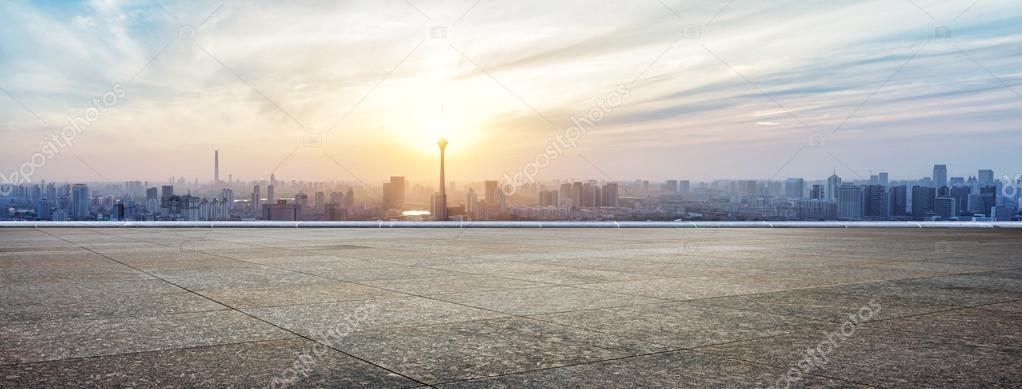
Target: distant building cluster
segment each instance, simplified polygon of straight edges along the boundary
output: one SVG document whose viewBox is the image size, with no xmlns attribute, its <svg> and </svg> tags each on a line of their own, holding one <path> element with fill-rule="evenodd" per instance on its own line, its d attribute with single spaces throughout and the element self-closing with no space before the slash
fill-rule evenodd
<svg viewBox="0 0 1022 389">
<path fill-rule="evenodd" d="M 707 182 L 672 180 L 653 182 L 646 180 L 621 181 L 575 180 L 529 183 L 508 193 L 496 179 L 459 185 L 450 181 L 442 191 L 435 185 L 413 183 L 400 175 L 374 186 L 359 182 L 312 182 L 277 179 L 274 175 L 259 181 L 219 180 L 219 161 L 217 155 L 214 180 L 204 183 L 174 177 L 159 186 L 140 181 L 117 183 L 62 183 L 44 182 L 7 187 L 0 198 L 1 220 L 40 220 L 211 221 L 246 220 L 299 221 L 390 220 L 567 220 L 571 221 L 604 220 L 805 221 L 1004 221 L 1019 220 L 1021 182 L 997 180 L 992 170 L 980 170 L 975 175 L 951 176 L 946 165 L 935 165 L 932 177 L 895 181 L 885 172 L 870 175 L 869 179 L 846 180 L 836 174 L 821 180 L 790 178 L 783 180 L 718 180 Z"/>
</svg>

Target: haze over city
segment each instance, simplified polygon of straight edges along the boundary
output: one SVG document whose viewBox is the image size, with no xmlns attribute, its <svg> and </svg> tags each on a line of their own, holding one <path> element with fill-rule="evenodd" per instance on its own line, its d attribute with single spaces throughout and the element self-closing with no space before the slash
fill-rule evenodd
<svg viewBox="0 0 1022 389">
<path fill-rule="evenodd" d="M 14 172 L 54 135 L 98 105 L 102 112 L 84 123 L 72 144 L 34 170 L 32 181 L 165 181 L 168 176 L 210 179 L 210 154 L 215 148 L 223 154 L 221 172 L 240 180 L 266 180 L 271 172 L 290 179 L 380 182 L 395 174 L 415 180 L 436 180 L 437 137 L 448 137 L 447 178 L 460 181 L 494 179 L 520 171 L 560 135 L 598 108 L 602 113 L 576 142 L 536 174 L 537 179 L 662 180 L 825 178 L 835 170 L 844 178 L 868 180 L 871 172 L 892 171 L 892 179 L 930 177 L 933 164 L 947 163 L 961 173 L 989 169 L 1012 176 L 1019 173 L 1017 145 L 1022 144 L 1018 46 L 1022 39 L 1022 12 L 1013 1 L 723 2 L 640 1 L 632 2 L 541 1 L 241 2 L 99 0 L 83 2 L 3 2 L 0 6 L 0 137 L 3 174 Z M 617 92 L 619 104 L 606 103 Z"/>
</svg>

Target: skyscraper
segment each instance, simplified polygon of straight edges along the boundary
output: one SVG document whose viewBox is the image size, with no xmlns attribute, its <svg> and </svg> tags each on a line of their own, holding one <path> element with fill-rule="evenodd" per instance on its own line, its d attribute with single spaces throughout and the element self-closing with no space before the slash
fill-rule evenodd
<svg viewBox="0 0 1022 389">
<path fill-rule="evenodd" d="M 948 170 L 946 165 L 940 164 L 938 165 L 934 165 L 933 172 L 933 180 L 935 188 L 948 187 Z"/>
<path fill-rule="evenodd" d="M 914 186 L 912 189 L 912 215 L 914 220 L 925 220 L 934 209 L 934 200 L 936 197 L 936 189 L 931 187 L 919 186 Z"/>
<path fill-rule="evenodd" d="M 496 181 L 484 181 L 485 191 L 485 201 L 492 204 L 496 203 L 497 199 L 497 193 L 499 190 L 499 183 Z"/>
<path fill-rule="evenodd" d="M 818 185 L 814 184 L 811 189 L 810 192 L 810 199 L 813 200 L 822 200 L 824 197 L 824 190 L 822 185 Z"/>
<path fill-rule="evenodd" d="M 609 207 L 618 207 L 619 187 L 619 183 L 607 183 L 603 185 L 602 198 L 602 206 Z"/>
<path fill-rule="evenodd" d="M 355 200 L 354 195 L 353 188 L 349 188 L 344 197 L 342 205 L 344 209 L 350 209 L 354 208 L 354 204 Z"/>
<path fill-rule="evenodd" d="M 826 192 L 826 199 L 830 201 L 837 201 L 838 197 L 837 195 L 839 186 L 840 187 L 842 183 L 841 177 L 837 176 L 835 172 L 832 176 L 828 177 L 827 181 Z"/>
<path fill-rule="evenodd" d="M 956 210 L 960 213 L 968 209 L 968 200 L 971 193 L 972 188 L 968 186 L 956 186 L 951 188 L 949 197 L 956 199 Z"/>
<path fill-rule="evenodd" d="M 891 217 L 890 208 L 890 198 L 885 186 L 878 185 L 869 185 L 864 188 L 864 216 L 873 219 L 883 219 Z"/>
<path fill-rule="evenodd" d="M 996 206 L 997 202 L 996 200 L 998 191 L 996 186 L 981 186 L 979 191 L 982 201 L 982 213 L 989 216 L 991 212 L 992 208 Z"/>
<path fill-rule="evenodd" d="M 214 155 L 214 184 L 219 184 L 220 182 L 219 167 L 219 154 L 218 150 L 215 150 Z"/>
<path fill-rule="evenodd" d="M 879 185 L 886 186 L 890 185 L 889 184 L 889 173 L 885 172 L 881 172 L 878 174 L 879 180 Z"/>
<path fill-rule="evenodd" d="M 978 171 L 978 180 L 980 185 L 992 185 L 994 182 L 994 174 L 993 170 L 984 169 Z"/>
<path fill-rule="evenodd" d="M 477 195 L 474 190 L 470 188 L 467 195 L 466 204 L 466 213 L 472 215 L 478 211 L 478 199 Z"/>
<path fill-rule="evenodd" d="M 864 215 L 864 204 L 863 191 L 860 187 L 853 184 L 843 184 L 837 188 L 838 218 L 845 220 L 861 220 Z"/>
<path fill-rule="evenodd" d="M 890 207 L 891 215 L 895 217 L 901 217 L 908 216 L 908 191 L 907 186 L 902 185 L 900 186 L 896 186 L 890 187 L 890 199 L 891 203 Z"/>
<path fill-rule="evenodd" d="M 542 207 L 556 207 L 558 204 L 558 192 L 554 190 L 548 191 L 539 191 L 539 205 Z"/>
<path fill-rule="evenodd" d="M 71 216 L 73 219 L 80 220 L 86 219 L 90 215 L 91 207 L 91 201 L 89 193 L 89 188 L 84 184 L 76 184 L 72 186 L 71 209 Z"/>
<path fill-rule="evenodd" d="M 261 189 L 259 185 L 254 185 L 253 190 L 250 201 L 253 209 L 257 212 L 261 209 Z"/>
<path fill-rule="evenodd" d="M 935 215 L 939 216 L 943 219 L 947 220 L 958 216 L 957 200 L 950 197 L 937 197 L 934 201 L 934 211 Z"/>
<path fill-rule="evenodd" d="M 314 195 L 314 209 L 321 211 L 325 210 L 325 192 L 316 192 Z"/>
<path fill-rule="evenodd" d="M 790 178 L 785 181 L 785 189 L 786 197 L 793 199 L 802 199 L 804 191 L 804 179 L 800 178 Z"/>
<path fill-rule="evenodd" d="M 391 176 L 389 182 L 384 184 L 383 199 L 383 206 L 387 209 L 399 209 L 404 207 L 405 199 L 405 178 L 402 176 Z"/>
</svg>

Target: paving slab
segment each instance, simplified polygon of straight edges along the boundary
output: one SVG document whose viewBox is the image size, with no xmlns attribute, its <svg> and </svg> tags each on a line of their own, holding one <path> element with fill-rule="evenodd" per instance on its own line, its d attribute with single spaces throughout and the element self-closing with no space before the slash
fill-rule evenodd
<svg viewBox="0 0 1022 389">
<path fill-rule="evenodd" d="M 74 388 L 121 387 L 148 388 L 182 387 L 197 388 L 313 387 L 404 388 L 420 385 L 396 374 L 306 340 L 283 340 L 188 348 L 84 358 L 38 363 L 0 366 L 0 386 L 7 388 L 30 388 L 51 387 Z"/>
<path fill-rule="evenodd" d="M 613 388 L 634 387 L 1019 387 L 1022 368 L 1022 231 L 990 230 L 778 229 L 774 230 L 428 229 L 66 229 L 0 229 L 0 387 L 265 387 L 289 368 L 302 370 L 293 387 L 407 387 L 425 384 L 455 387 Z M 849 317 L 867 317 L 823 356 L 806 361 L 806 351 L 844 330 Z M 321 350 L 314 359 L 301 356 L 309 350 Z"/>
<path fill-rule="evenodd" d="M 337 347 L 358 357 L 374 361 L 379 365 L 427 383 L 437 383 L 467 379 L 623 357 L 656 351 L 659 347 L 651 344 L 549 323 L 520 318 L 497 319 L 418 327 L 409 327 L 359 332 L 345 338 Z"/>
<path fill-rule="evenodd" d="M 622 306 L 653 304 L 664 301 L 659 299 L 613 293 L 596 290 L 560 286 L 550 287 L 487 291 L 436 295 L 433 298 L 516 315 L 530 315 L 546 313 L 562 312 Z"/>
<path fill-rule="evenodd" d="M 177 348 L 248 341 L 290 338 L 294 335 L 242 314 L 232 311 L 209 312 L 123 318 L 86 320 L 70 319 L 24 324 L 0 325 L 0 364 L 31 362 Z"/>
</svg>

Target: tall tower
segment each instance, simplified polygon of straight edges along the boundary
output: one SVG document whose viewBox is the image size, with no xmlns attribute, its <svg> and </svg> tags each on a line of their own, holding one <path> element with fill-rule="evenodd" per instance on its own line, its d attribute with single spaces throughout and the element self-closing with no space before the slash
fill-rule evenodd
<svg viewBox="0 0 1022 389">
<path fill-rule="evenodd" d="M 448 221 L 448 213 L 446 189 L 445 170 L 445 149 L 448 143 L 443 137 L 437 142 L 440 150 L 440 173 L 439 194 L 436 200 L 437 200 L 436 220 L 441 221 Z"/>
<path fill-rule="evenodd" d="M 933 181 L 936 187 L 939 188 L 948 186 L 948 170 L 947 165 L 939 164 L 941 165 L 934 165 L 933 174 Z"/>
<path fill-rule="evenodd" d="M 214 184 L 219 184 L 220 182 L 219 169 L 219 154 L 218 150 L 215 150 L 214 155 Z"/>
</svg>

